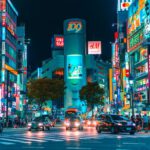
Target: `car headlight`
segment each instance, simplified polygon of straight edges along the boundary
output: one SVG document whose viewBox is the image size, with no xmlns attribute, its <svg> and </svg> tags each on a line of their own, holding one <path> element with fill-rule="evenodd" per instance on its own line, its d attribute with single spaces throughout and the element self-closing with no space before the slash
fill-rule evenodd
<svg viewBox="0 0 150 150">
<path fill-rule="evenodd" d="M 89 125 L 92 123 L 89 121 L 86 123 Z"/>
<path fill-rule="evenodd" d="M 32 126 L 32 123 L 28 123 L 28 126 Z"/>
<path fill-rule="evenodd" d="M 81 124 L 79 122 L 75 122 L 75 126 L 79 126 Z"/>
<path fill-rule="evenodd" d="M 121 123 L 117 123 L 118 126 L 122 126 L 122 124 Z"/>
<path fill-rule="evenodd" d="M 65 122 L 63 123 L 67 126 L 70 126 L 70 122 Z"/>
<path fill-rule="evenodd" d="M 96 125 L 98 123 L 95 121 L 93 121 L 93 124 Z"/>
<path fill-rule="evenodd" d="M 43 126 L 43 123 L 39 123 L 38 126 Z"/>
<path fill-rule="evenodd" d="M 136 126 L 136 124 L 134 123 L 131 125 Z"/>
</svg>

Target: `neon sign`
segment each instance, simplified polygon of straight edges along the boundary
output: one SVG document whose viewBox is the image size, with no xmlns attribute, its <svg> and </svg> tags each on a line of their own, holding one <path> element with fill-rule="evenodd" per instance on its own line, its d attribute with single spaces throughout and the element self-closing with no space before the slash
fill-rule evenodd
<svg viewBox="0 0 150 150">
<path fill-rule="evenodd" d="M 1 0 L 0 3 L 0 11 L 1 11 L 5 12 L 6 10 L 6 0 Z"/>
<path fill-rule="evenodd" d="M 64 47 L 64 37 L 60 36 L 56 36 L 55 39 L 55 47 Z"/>
<path fill-rule="evenodd" d="M 148 57 L 148 74 L 149 84 L 149 88 L 150 86 L 150 54 Z"/>
<path fill-rule="evenodd" d="M 142 41 L 143 43 L 144 37 L 143 32 L 141 29 L 140 31 L 129 39 L 128 40 L 128 52 L 133 50 L 141 44 Z"/>
<path fill-rule="evenodd" d="M 82 30 L 82 22 L 78 21 L 72 21 L 68 23 L 67 31 L 69 32 L 73 32 L 77 33 Z"/>
</svg>

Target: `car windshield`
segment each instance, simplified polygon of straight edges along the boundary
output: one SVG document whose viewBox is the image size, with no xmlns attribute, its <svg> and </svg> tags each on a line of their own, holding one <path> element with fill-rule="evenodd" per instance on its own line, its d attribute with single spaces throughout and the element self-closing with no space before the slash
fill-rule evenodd
<svg viewBox="0 0 150 150">
<path fill-rule="evenodd" d="M 72 117 L 74 118 L 70 118 L 70 121 L 80 120 L 80 118 L 76 117 Z"/>
<path fill-rule="evenodd" d="M 32 121 L 39 122 L 43 122 L 45 120 L 42 118 L 38 117 L 36 118 Z"/>
<path fill-rule="evenodd" d="M 129 119 L 123 116 L 115 115 L 111 115 L 111 118 L 114 120 L 124 120 L 128 121 Z"/>
</svg>

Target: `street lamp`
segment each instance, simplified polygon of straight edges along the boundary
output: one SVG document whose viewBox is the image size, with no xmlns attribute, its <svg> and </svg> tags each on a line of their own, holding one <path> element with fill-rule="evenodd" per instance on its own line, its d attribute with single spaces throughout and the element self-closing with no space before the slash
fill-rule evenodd
<svg viewBox="0 0 150 150">
<path fill-rule="evenodd" d="M 131 74 L 129 78 L 130 90 L 130 94 L 131 94 L 130 98 L 130 102 L 132 110 L 132 116 L 134 116 L 134 100 L 133 91 L 134 93 L 133 89 L 134 79 L 132 75 Z"/>
</svg>

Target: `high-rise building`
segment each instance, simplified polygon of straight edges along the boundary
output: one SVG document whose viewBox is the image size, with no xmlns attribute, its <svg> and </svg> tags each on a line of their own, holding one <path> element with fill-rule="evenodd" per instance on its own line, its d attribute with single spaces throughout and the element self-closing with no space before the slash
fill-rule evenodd
<svg viewBox="0 0 150 150">
<path fill-rule="evenodd" d="M 25 96 L 26 92 L 27 72 L 27 46 L 25 40 L 25 27 L 23 26 L 17 27 L 17 21 L 18 13 L 16 9 L 10 0 L 0 0 L 0 55 L 0 70 L 1 68 L 0 77 L 0 115 L 4 115 L 6 116 L 13 115 L 17 113 L 17 111 L 23 111 L 23 107 L 26 102 L 26 98 Z"/>
<path fill-rule="evenodd" d="M 129 8 L 128 14 L 127 33 L 127 47 L 129 63 L 130 70 L 130 74 L 134 77 L 133 92 L 134 109 L 135 113 L 139 113 L 143 111 L 148 111 L 150 110 L 149 106 L 150 102 L 150 48 L 149 44 L 150 34 L 150 0 L 135 0 L 131 5 Z"/>
<path fill-rule="evenodd" d="M 26 102 L 27 98 L 26 96 L 27 90 L 26 91 L 27 75 L 27 47 L 25 33 L 25 27 L 23 24 L 22 26 L 18 26 L 17 29 L 17 44 L 18 42 L 17 47 L 17 69 L 18 73 L 17 80 L 17 85 L 19 86 L 20 90 L 19 94 L 18 95 L 19 101 L 18 99 L 18 104 L 15 106 L 17 106 L 17 110 L 24 112 L 23 110 L 24 110 L 26 106 Z"/>
<path fill-rule="evenodd" d="M 17 11 L 10 0 L 0 0 L 0 25 L 1 27 L 0 40 L 1 38 L 0 43 L 1 55 L 0 62 L 1 74 L 0 72 L 1 86 L 0 90 L 1 104 L 0 113 L 4 113 L 9 112 L 9 114 L 11 114 L 15 113 L 16 105 L 16 94 L 18 90 L 17 79 L 18 72 L 17 71 L 17 60 L 16 62 L 17 54 L 17 32 L 16 34 L 17 20 L 18 13 Z M 7 110 L 6 108 L 8 108 L 8 112 Z"/>
</svg>

